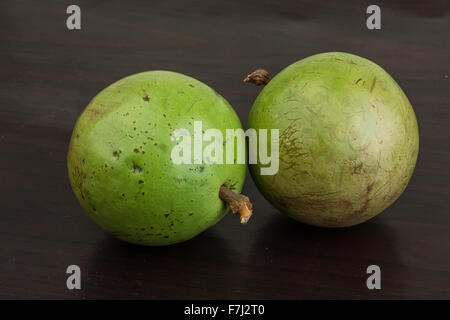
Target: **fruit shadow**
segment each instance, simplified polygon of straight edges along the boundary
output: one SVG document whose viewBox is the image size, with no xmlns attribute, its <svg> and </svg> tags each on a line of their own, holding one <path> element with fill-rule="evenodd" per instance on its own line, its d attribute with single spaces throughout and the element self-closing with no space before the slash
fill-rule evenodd
<svg viewBox="0 0 450 320">
<path fill-rule="evenodd" d="M 260 229 L 251 249 L 247 265 L 260 272 L 254 272 L 253 283 L 248 284 L 253 287 L 253 298 L 262 299 L 325 299 L 394 298 L 400 295 L 403 290 L 405 279 L 402 275 L 399 253 L 397 248 L 395 235 L 388 225 L 384 223 L 382 218 L 378 217 L 356 226 L 344 228 L 323 228 L 311 226 L 300 223 L 281 214 L 273 212 L 266 222 Z M 366 282 L 368 277 L 367 270 L 369 265 L 378 265 L 381 270 L 381 278 L 382 290 L 368 290 Z"/>
<path fill-rule="evenodd" d="M 86 298 L 95 299 L 203 299 L 214 297 L 222 297 L 229 287 L 230 282 L 237 277 L 233 261 L 237 257 L 238 253 L 231 250 L 228 243 L 208 230 L 191 240 L 169 246 L 153 247 L 140 246 L 126 243 L 109 236 L 103 240 L 98 249 L 93 254 L 88 270 L 88 280 L 82 291 Z"/>
</svg>

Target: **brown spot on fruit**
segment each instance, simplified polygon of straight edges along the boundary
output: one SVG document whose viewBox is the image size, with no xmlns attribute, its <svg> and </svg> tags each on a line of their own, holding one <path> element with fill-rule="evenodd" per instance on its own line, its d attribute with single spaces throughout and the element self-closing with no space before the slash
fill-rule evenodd
<svg viewBox="0 0 450 320">
<path fill-rule="evenodd" d="M 143 172 L 141 171 L 143 171 L 141 167 L 135 163 L 133 163 L 132 168 L 133 175 L 134 174 L 139 174 Z"/>
<path fill-rule="evenodd" d="M 356 164 L 352 167 L 352 174 L 361 174 L 363 170 L 363 164 L 364 163 L 360 162 Z"/>
<path fill-rule="evenodd" d="M 375 86 L 376 82 L 376 77 L 374 77 L 372 83 L 370 90 L 371 94 Z"/>
</svg>

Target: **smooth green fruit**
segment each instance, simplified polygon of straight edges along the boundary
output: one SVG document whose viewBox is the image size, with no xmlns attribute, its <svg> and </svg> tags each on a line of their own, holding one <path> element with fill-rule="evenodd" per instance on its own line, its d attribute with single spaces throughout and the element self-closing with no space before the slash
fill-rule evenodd
<svg viewBox="0 0 450 320">
<path fill-rule="evenodd" d="M 227 213 L 228 207 L 219 197 L 220 187 L 225 185 L 237 192 L 241 191 L 245 177 L 246 166 L 234 164 L 174 164 L 171 159 L 171 150 L 178 143 L 171 138 L 175 129 L 184 128 L 193 133 L 193 121 L 202 121 L 203 129 L 216 128 L 225 136 L 225 129 L 243 128 L 240 121 L 232 108 L 226 100 L 205 84 L 190 77 L 177 73 L 165 71 L 152 71 L 133 75 L 120 80 L 100 92 L 89 104 L 79 118 L 73 131 L 68 154 L 68 172 L 73 190 L 81 205 L 96 224 L 116 237 L 128 242 L 146 245 L 165 245 L 180 242 L 191 238 L 217 223 Z"/>
<path fill-rule="evenodd" d="M 247 127 L 252 128 L 280 129 L 279 172 L 272 176 L 260 176 L 260 164 L 250 165 L 250 171 L 259 189 L 271 203 L 292 218 L 311 225 L 331 227 L 351 226 L 365 221 L 380 213 L 395 201 L 405 189 L 412 175 L 418 154 L 419 144 L 418 126 L 414 112 L 405 94 L 387 72 L 373 62 L 351 54 L 333 52 L 314 55 L 286 67 L 267 84 L 257 98 L 250 113 Z"/>
</svg>

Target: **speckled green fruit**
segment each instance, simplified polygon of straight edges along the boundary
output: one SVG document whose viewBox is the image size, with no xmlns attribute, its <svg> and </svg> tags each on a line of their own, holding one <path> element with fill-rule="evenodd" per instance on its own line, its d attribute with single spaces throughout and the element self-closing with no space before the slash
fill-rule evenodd
<svg viewBox="0 0 450 320">
<path fill-rule="evenodd" d="M 279 129 L 280 139 L 280 165 L 278 173 L 272 176 L 260 176 L 260 164 L 250 165 L 250 171 L 259 189 L 271 203 L 292 218 L 307 224 L 328 227 L 341 227 L 359 224 L 377 215 L 394 202 L 405 189 L 413 173 L 419 149 L 418 127 L 415 115 L 410 103 L 398 84 L 378 65 L 364 58 L 346 53 L 333 52 L 315 55 L 299 61 L 285 68 L 266 85 L 255 101 L 250 114 L 247 126 L 251 128 Z"/>
<path fill-rule="evenodd" d="M 151 71 L 133 75 L 120 80 L 106 88 L 93 98 L 79 118 L 73 131 L 68 154 L 68 171 L 72 188 L 81 205 L 96 224 L 116 237 L 128 242 L 145 245 L 167 245 L 190 239 L 215 224 L 226 214 L 228 207 L 218 196 L 221 185 L 225 185 L 240 193 L 244 183 L 246 166 L 234 164 L 187 164 L 175 165 L 171 159 L 171 150 L 178 143 L 171 138 L 175 129 L 186 128 L 192 135 L 194 121 L 202 121 L 203 130 L 214 128 L 220 130 L 225 137 L 225 129 L 243 128 L 240 121 L 232 108 L 226 100 L 205 84 L 190 77 L 177 73 L 165 71 Z"/>
</svg>

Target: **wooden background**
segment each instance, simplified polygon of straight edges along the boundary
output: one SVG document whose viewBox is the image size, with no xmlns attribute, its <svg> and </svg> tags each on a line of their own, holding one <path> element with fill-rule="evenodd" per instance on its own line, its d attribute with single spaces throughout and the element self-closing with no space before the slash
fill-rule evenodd
<svg viewBox="0 0 450 320">
<path fill-rule="evenodd" d="M 367 1 L 173 1 L 76 1 L 82 12 L 82 31 L 69 31 L 66 27 L 66 7 L 73 2 L 4 0 L 0 5 L 0 299 L 98 299 L 102 298 L 159 299 L 359 299 L 450 298 L 450 176 L 449 41 L 450 21 L 448 1 L 377 1 L 382 11 L 382 30 L 370 31 L 365 26 Z M 265 67 L 274 74 L 293 62 L 313 54 L 327 51 L 346 51 L 371 59 L 383 67 L 396 79 L 411 101 L 419 121 L 421 144 L 416 171 L 404 194 L 386 212 L 364 224 L 352 228 L 328 230 L 306 226 L 284 217 L 263 198 L 248 176 L 244 191 L 253 199 L 255 214 L 248 226 L 242 226 L 231 215 L 193 240 L 168 247 L 142 247 L 125 244 L 108 236 L 87 218 L 71 191 L 66 170 L 66 155 L 71 131 L 77 118 L 92 97 L 109 84 L 127 75 L 153 69 L 166 69 L 188 74 L 212 86 L 234 106 L 244 125 L 251 105 L 261 88 L 242 84 L 243 77 L 257 67 Z M 72 263 L 82 268 L 82 290 L 67 290 L 65 270 Z M 380 265 L 382 273 L 382 290 L 366 289 L 366 267 L 372 264 Z"/>
</svg>

